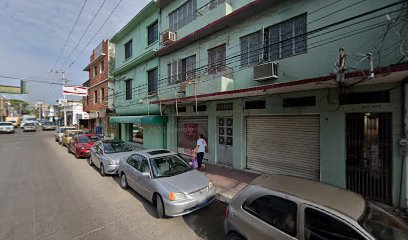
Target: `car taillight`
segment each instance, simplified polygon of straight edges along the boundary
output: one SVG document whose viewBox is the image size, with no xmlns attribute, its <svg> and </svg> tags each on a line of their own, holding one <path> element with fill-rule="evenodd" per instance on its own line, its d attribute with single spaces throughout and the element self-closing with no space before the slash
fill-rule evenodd
<svg viewBox="0 0 408 240">
<path fill-rule="evenodd" d="M 228 224 L 229 220 L 229 213 L 230 209 L 229 211 L 229 206 L 227 206 L 226 211 L 226 221 Z"/>
</svg>

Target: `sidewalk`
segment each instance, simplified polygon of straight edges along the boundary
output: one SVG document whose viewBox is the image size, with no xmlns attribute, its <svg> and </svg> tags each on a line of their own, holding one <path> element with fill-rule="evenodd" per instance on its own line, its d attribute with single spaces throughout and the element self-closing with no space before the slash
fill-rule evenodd
<svg viewBox="0 0 408 240">
<path fill-rule="evenodd" d="M 213 181 L 216 187 L 217 195 L 217 199 L 228 204 L 232 199 L 238 192 L 244 188 L 256 178 L 260 175 L 258 174 L 236 170 L 226 166 L 216 165 L 205 163 L 206 167 L 202 173 L 206 175 L 209 179 Z"/>
</svg>

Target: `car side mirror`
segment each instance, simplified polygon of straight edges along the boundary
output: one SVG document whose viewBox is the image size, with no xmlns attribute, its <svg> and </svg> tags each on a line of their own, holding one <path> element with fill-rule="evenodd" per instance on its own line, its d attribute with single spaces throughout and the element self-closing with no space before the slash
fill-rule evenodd
<svg viewBox="0 0 408 240">
<path fill-rule="evenodd" d="M 142 176 L 149 178 L 151 178 L 150 173 L 148 172 L 142 172 Z"/>
</svg>

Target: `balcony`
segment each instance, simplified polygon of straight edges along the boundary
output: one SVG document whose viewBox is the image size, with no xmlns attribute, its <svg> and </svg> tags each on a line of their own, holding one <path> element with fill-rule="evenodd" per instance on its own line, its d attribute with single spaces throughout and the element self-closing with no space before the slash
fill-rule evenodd
<svg viewBox="0 0 408 240">
<path fill-rule="evenodd" d="M 230 69 L 225 69 L 224 71 L 199 77 L 192 81 L 190 81 L 186 84 L 184 83 L 180 83 L 180 88 L 183 89 L 185 85 L 185 97 L 193 97 L 197 95 L 208 94 L 233 90 L 235 89 L 234 82 L 232 72 Z"/>
</svg>

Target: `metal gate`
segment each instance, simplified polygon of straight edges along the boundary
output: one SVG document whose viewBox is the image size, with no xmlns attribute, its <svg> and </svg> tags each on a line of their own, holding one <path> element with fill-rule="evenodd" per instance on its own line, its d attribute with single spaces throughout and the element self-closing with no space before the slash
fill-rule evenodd
<svg viewBox="0 0 408 240">
<path fill-rule="evenodd" d="M 217 155 L 217 163 L 225 165 L 232 166 L 233 164 L 233 118 L 231 117 L 222 117 L 218 118 L 218 134 Z"/>
<path fill-rule="evenodd" d="M 391 113 L 351 113 L 346 115 L 346 133 L 347 155 L 347 188 L 364 196 L 369 199 L 390 203 L 391 201 L 391 174 L 392 142 L 391 138 L 392 128 L 392 117 Z"/>
</svg>

